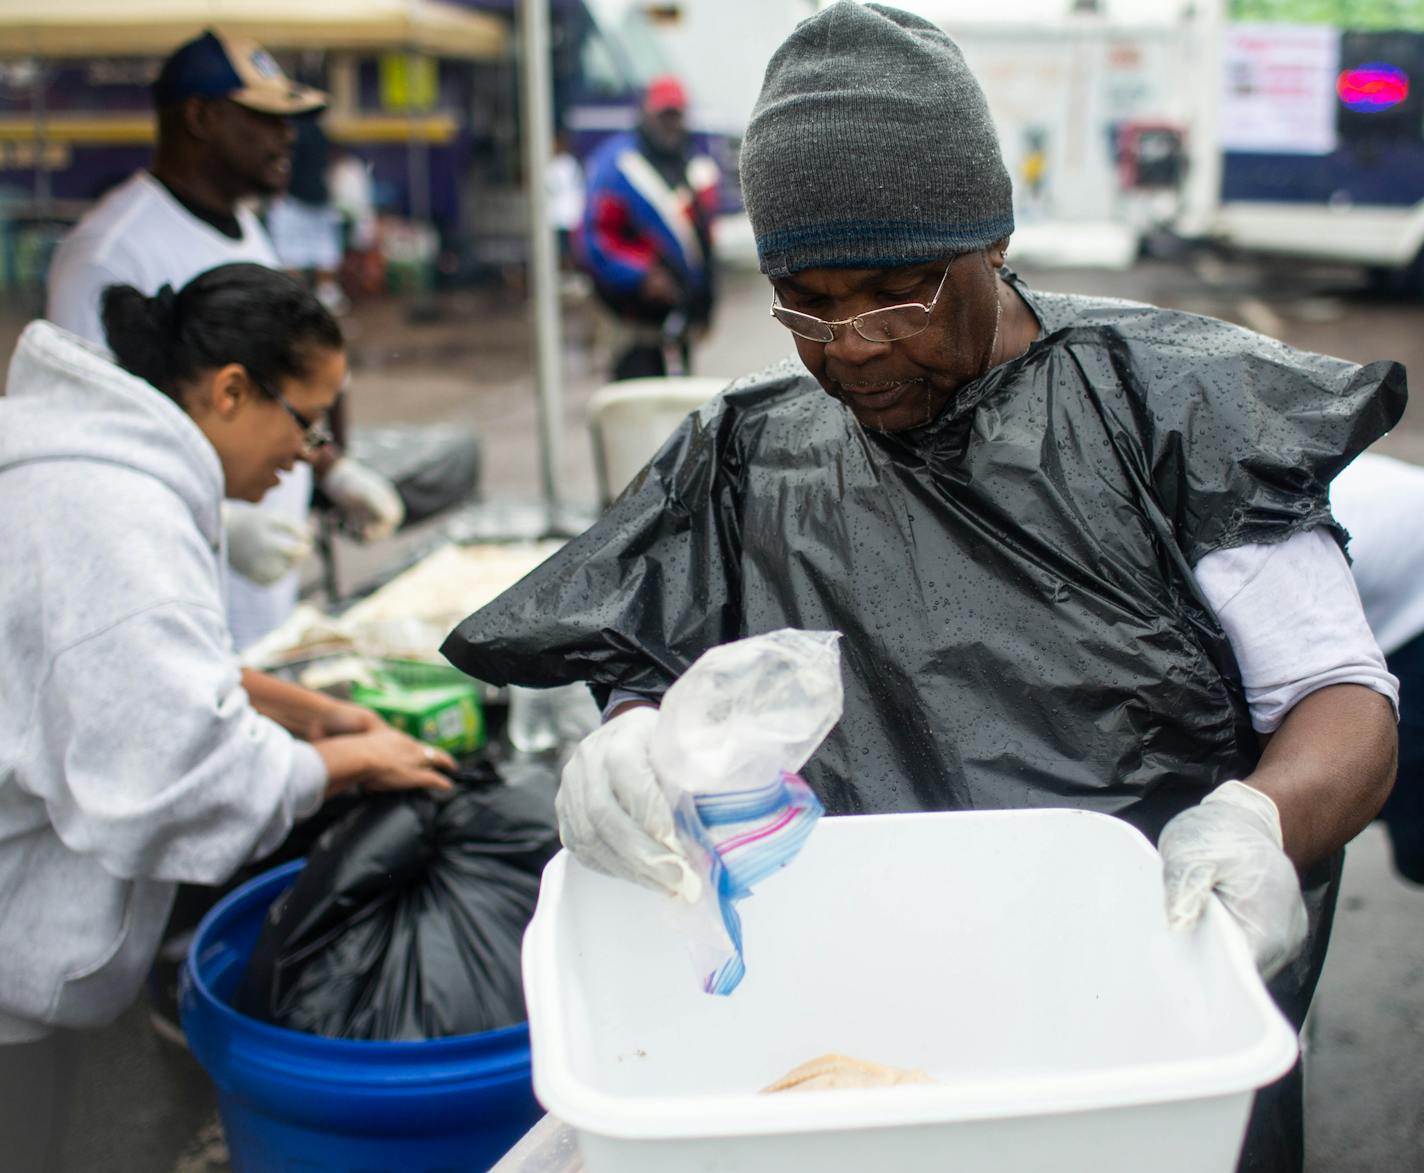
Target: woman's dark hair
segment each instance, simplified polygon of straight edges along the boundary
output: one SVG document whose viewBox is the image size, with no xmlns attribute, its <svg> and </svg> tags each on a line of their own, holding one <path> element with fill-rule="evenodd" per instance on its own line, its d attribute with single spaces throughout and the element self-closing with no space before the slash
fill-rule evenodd
<svg viewBox="0 0 1424 1173">
<path fill-rule="evenodd" d="M 318 352 L 343 348 L 340 326 L 314 295 L 292 276 L 256 264 L 236 262 L 202 272 L 176 293 L 167 284 L 150 298 L 128 285 L 109 286 L 102 292 L 101 315 L 108 344 L 119 365 L 177 401 L 180 387 L 203 372 L 233 363 L 242 364 L 259 387 L 271 392 L 284 377 L 307 378 Z"/>
</svg>

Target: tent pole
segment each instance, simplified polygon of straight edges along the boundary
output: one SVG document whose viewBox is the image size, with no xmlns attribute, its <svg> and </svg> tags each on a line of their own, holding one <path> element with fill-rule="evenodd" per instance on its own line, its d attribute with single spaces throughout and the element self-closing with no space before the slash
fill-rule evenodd
<svg viewBox="0 0 1424 1173">
<path fill-rule="evenodd" d="M 412 44 L 405 56 L 407 88 L 406 100 L 407 120 L 406 162 L 409 210 L 412 223 L 436 232 L 432 214 L 429 148 L 421 136 L 418 124 L 421 113 L 427 110 L 418 88 L 424 59 L 421 50 Z M 427 288 L 424 282 L 420 282 L 407 310 L 409 321 L 438 321 L 440 310 L 434 287 Z M 442 242 L 436 234 L 433 262 L 438 267 Z M 435 100 L 427 109 L 438 109 L 438 75 L 437 71 Z M 430 276 L 433 283 L 437 278 L 434 271 Z"/>
<path fill-rule="evenodd" d="M 561 331 L 554 238 L 547 205 L 546 169 L 552 146 L 552 107 L 548 0 L 521 0 L 520 15 L 524 107 L 522 120 L 525 152 L 524 166 L 528 213 L 529 290 L 534 311 L 535 339 L 535 369 L 540 423 L 540 469 L 548 532 L 554 536 L 563 531 L 558 479 L 563 457 L 563 396 L 560 341 Z"/>
<path fill-rule="evenodd" d="M 416 87 L 423 58 L 418 48 L 410 48 L 406 59 L 407 81 L 407 174 L 412 222 L 427 223 L 431 222 L 431 211 L 428 154 L 419 132 L 420 103 L 416 101 Z"/>
<path fill-rule="evenodd" d="M 48 219 L 52 213 L 52 186 L 48 163 L 47 88 L 47 60 L 43 57 L 35 57 L 31 96 L 34 131 L 33 190 L 34 194 L 35 214 Z"/>
</svg>

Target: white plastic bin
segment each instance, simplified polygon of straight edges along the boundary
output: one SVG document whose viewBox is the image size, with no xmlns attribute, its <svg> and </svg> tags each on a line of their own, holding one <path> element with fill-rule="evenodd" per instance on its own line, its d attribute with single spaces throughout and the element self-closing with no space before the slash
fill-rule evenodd
<svg viewBox="0 0 1424 1173">
<path fill-rule="evenodd" d="M 563 852 L 549 865 L 523 952 L 536 1093 L 546 1108 L 578 1130 L 588 1173 L 867 1173 L 1142 1173 L 1232 1173 L 1254 1090 L 1290 1069 L 1298 1040 L 1258 980 L 1243 940 L 1214 900 L 1199 931 L 1170 935 L 1164 922 L 1159 856 L 1140 834 L 1120 820 L 1085 812 L 1046 810 L 844 817 L 824 820 L 797 861 L 742 905 L 749 974 L 730 998 L 704 995 L 658 896 L 589 871 Z M 930 1073 L 935 1085 L 758 1095 L 759 1088 L 826 1051 Z"/>
</svg>

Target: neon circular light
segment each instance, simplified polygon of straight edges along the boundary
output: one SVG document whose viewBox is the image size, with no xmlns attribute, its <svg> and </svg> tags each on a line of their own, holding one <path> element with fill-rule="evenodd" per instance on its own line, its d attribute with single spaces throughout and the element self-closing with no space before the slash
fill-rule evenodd
<svg viewBox="0 0 1424 1173">
<path fill-rule="evenodd" d="M 1362 113 L 1380 112 L 1397 106 L 1406 100 L 1409 94 L 1409 79 L 1402 69 L 1383 63 L 1369 63 L 1341 72 L 1337 78 L 1336 91 L 1342 103 L 1350 110 Z"/>
</svg>

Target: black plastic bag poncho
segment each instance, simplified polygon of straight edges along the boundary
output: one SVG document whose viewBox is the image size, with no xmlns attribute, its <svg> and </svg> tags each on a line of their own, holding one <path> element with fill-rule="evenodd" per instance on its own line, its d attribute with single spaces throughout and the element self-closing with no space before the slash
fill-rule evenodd
<svg viewBox="0 0 1424 1173">
<path fill-rule="evenodd" d="M 272 905 L 234 1004 L 239 1011 L 290 1028 L 331 1037 L 376 1040 L 431 1039 L 497 1029 L 525 1020 L 520 969 L 521 940 L 534 909 L 542 868 L 559 848 L 551 793 L 533 786 L 509 787 L 492 782 L 492 770 L 457 775 L 458 790 L 449 796 L 415 792 L 371 797 L 321 836 L 294 885 Z"/>
<path fill-rule="evenodd" d="M 899 434 L 868 433 L 796 363 L 741 380 L 687 419 L 601 520 L 505 594 L 462 622 L 441 649 L 462 670 L 489 683 L 545 686 L 583 679 L 603 698 L 614 685 L 656 698 L 708 647 L 786 626 L 844 632 L 845 715 L 803 771 L 830 813 L 1067 806 L 1121 815 L 1155 838 L 1163 823 L 1223 781 L 1250 773 L 1260 754 L 1231 647 L 1190 573 L 1205 553 L 1326 525 L 1343 538 L 1329 512 L 1327 484 L 1340 469 L 1399 419 L 1406 399 L 1403 368 L 1387 361 L 1364 366 L 1306 353 L 1215 319 L 1116 301 L 1033 293 L 1011 278 L 1044 327 L 1037 343 L 971 384 L 928 426 Z"/>
<path fill-rule="evenodd" d="M 503 596 L 462 622 L 441 649 L 461 669 L 488 682 L 540 686 L 585 679 L 604 698 L 615 685 L 656 698 L 708 647 L 785 626 L 843 632 L 844 716 L 802 772 L 830 813 L 1054 806 L 1091 809 L 1124 817 L 1155 840 L 1164 822 L 1227 779 L 1249 775 L 1260 755 L 1233 651 L 1190 572 L 1206 553 L 1326 526 L 1344 540 L 1329 511 L 1327 485 L 1345 464 L 1398 421 L 1405 403 L 1404 371 L 1396 363 L 1355 364 L 1302 352 L 1217 320 L 1121 302 L 1032 293 L 1010 278 L 1040 320 L 1042 335 L 1025 353 L 965 387 L 927 427 L 892 435 L 868 434 L 795 363 L 740 381 L 685 421 L 601 520 Z M 1311 929 L 1302 953 L 1269 984 L 1280 1009 L 1300 1028 L 1323 966 L 1343 859 L 1339 852 L 1301 876 Z M 1257 1095 L 1240 1168 L 1251 1173 L 1300 1168 L 1300 1068 Z"/>
</svg>

